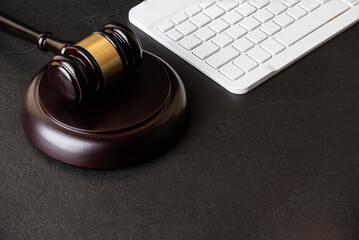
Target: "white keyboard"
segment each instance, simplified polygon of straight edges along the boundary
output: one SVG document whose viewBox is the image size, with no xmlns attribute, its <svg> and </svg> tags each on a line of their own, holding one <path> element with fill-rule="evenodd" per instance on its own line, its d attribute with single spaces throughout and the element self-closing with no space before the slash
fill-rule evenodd
<svg viewBox="0 0 359 240">
<path fill-rule="evenodd" d="M 131 22 L 191 64 L 232 93 L 242 94 L 247 92 L 266 80 L 317 47 L 355 23 L 359 21 L 359 0 L 279 0 L 275 1 L 265 0 L 216 0 L 147 0 L 131 10 L 129 16 Z"/>
</svg>

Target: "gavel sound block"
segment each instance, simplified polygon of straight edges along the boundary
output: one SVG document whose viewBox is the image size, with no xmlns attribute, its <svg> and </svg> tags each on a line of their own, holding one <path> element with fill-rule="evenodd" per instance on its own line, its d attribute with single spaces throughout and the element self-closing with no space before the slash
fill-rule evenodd
<svg viewBox="0 0 359 240">
<path fill-rule="evenodd" d="M 21 117 L 24 130 L 33 144 L 47 155 L 64 163 L 76 166 L 90 168 L 112 168 L 136 164 L 149 159 L 164 151 L 174 143 L 183 131 L 186 117 L 187 100 L 185 90 L 180 78 L 170 66 L 159 58 L 138 48 L 128 38 L 137 39 L 128 35 L 133 33 L 125 28 L 125 34 L 121 33 L 124 38 L 111 35 L 106 44 L 112 55 L 111 43 L 118 54 L 113 61 L 108 61 L 106 66 L 101 66 L 97 60 L 101 57 L 101 48 L 96 49 L 96 39 L 91 38 L 80 42 L 77 46 L 70 42 L 66 42 L 55 39 L 52 34 L 41 33 L 6 16 L 0 14 L 0 29 L 17 36 L 36 43 L 40 48 L 51 42 L 49 50 L 59 54 L 81 50 L 85 56 L 77 58 L 77 54 L 69 54 L 70 60 L 64 55 L 56 56 L 51 62 L 40 70 L 31 83 L 24 97 Z M 119 58 L 123 64 L 123 69 L 115 68 Z M 86 48 L 91 41 L 95 42 L 90 51 Z M 94 66 L 89 69 L 86 57 Z M 110 68 L 111 74 L 104 72 L 105 67 Z M 114 43 L 115 37 L 119 38 L 121 44 Z M 111 29 L 117 31 L 116 25 L 111 24 Z M 81 68 L 75 69 L 73 64 L 79 64 Z M 138 52 L 137 56 L 131 56 L 133 52 Z M 57 79 L 61 79 L 60 84 L 55 83 Z M 67 90 L 70 96 L 65 96 Z M 94 74 L 90 71 L 100 72 Z M 105 82 L 110 79 L 111 83 Z M 121 30 L 123 26 L 119 25 Z"/>
</svg>

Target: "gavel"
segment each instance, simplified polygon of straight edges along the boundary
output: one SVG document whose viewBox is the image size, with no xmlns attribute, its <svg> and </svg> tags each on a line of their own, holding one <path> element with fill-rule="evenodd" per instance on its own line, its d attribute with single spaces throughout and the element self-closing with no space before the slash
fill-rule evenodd
<svg viewBox="0 0 359 240">
<path fill-rule="evenodd" d="M 56 92 L 66 101 L 77 104 L 85 102 L 90 99 L 97 96 L 110 86 L 119 81 L 126 75 L 134 71 L 139 65 L 141 61 L 143 52 L 141 42 L 135 33 L 130 29 L 122 24 L 114 23 L 107 24 L 99 31 L 95 31 L 89 36 L 77 43 L 69 41 L 65 41 L 55 38 L 54 34 L 47 32 L 41 32 L 5 15 L 0 12 L 0 30 L 11 34 L 20 38 L 36 44 L 38 48 L 44 51 L 50 51 L 56 54 L 49 63 L 47 69 L 47 76 L 49 81 Z"/>
</svg>

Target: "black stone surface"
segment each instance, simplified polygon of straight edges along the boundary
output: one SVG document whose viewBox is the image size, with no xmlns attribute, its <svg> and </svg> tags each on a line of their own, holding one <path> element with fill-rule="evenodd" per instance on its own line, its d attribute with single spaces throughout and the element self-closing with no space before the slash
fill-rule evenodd
<svg viewBox="0 0 359 240">
<path fill-rule="evenodd" d="M 68 166 L 51 159 L 36 149 L 25 136 L 20 121 L 20 113 L 22 97 L 33 76 L 53 55 L 39 51 L 35 46 L 0 32 L 0 181 L 0 239 L 235 239 L 256 240 L 265 239 L 290 240 L 313 239 L 338 240 L 359 238 L 359 27 L 357 24 L 271 79 L 250 93 L 242 96 L 232 95 L 136 28 L 145 48 L 161 57 L 174 67 L 182 78 L 188 93 L 190 108 L 189 126 L 181 141 L 165 154 L 150 162 L 130 168 L 113 170 L 89 170 Z M 118 21 L 130 26 L 127 16 L 129 9 L 141 1 L 113 0 L 94 1 L 84 0 L 65 1 L 61 0 L 13 1 L 0 1 L 1 11 L 41 30 L 51 31 L 61 38 L 77 41 L 111 21 Z"/>
</svg>

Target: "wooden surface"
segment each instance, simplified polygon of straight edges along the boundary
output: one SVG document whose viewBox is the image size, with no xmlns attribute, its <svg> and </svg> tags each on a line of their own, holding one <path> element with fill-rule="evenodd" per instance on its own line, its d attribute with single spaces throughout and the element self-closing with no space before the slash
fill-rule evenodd
<svg viewBox="0 0 359 240">
<path fill-rule="evenodd" d="M 188 93 L 190 112 L 189 126 L 182 139 L 169 151 L 152 161 L 132 168 L 107 171 L 96 171 L 72 167 L 57 162 L 38 151 L 28 140 L 22 129 L 20 119 L 21 101 L 30 81 L 39 69 L 49 61 L 51 54 L 40 52 L 32 45 L 0 33 L 0 109 L 0 239 L 243 239 L 248 240 L 275 239 L 282 240 L 323 239 L 328 240 L 359 239 L 359 70 L 358 66 L 359 46 L 359 25 L 356 25 L 277 75 L 249 94 L 240 96 L 230 94 L 176 56 L 136 29 L 146 49 L 158 55 L 172 65 L 182 78 Z M 55 32 L 58 37 L 78 41 L 106 22 L 117 21 L 128 24 L 127 15 L 129 9 L 141 1 L 113 0 L 95 1 L 28 1 L 0 1 L 0 10 L 39 29 Z"/>
</svg>

